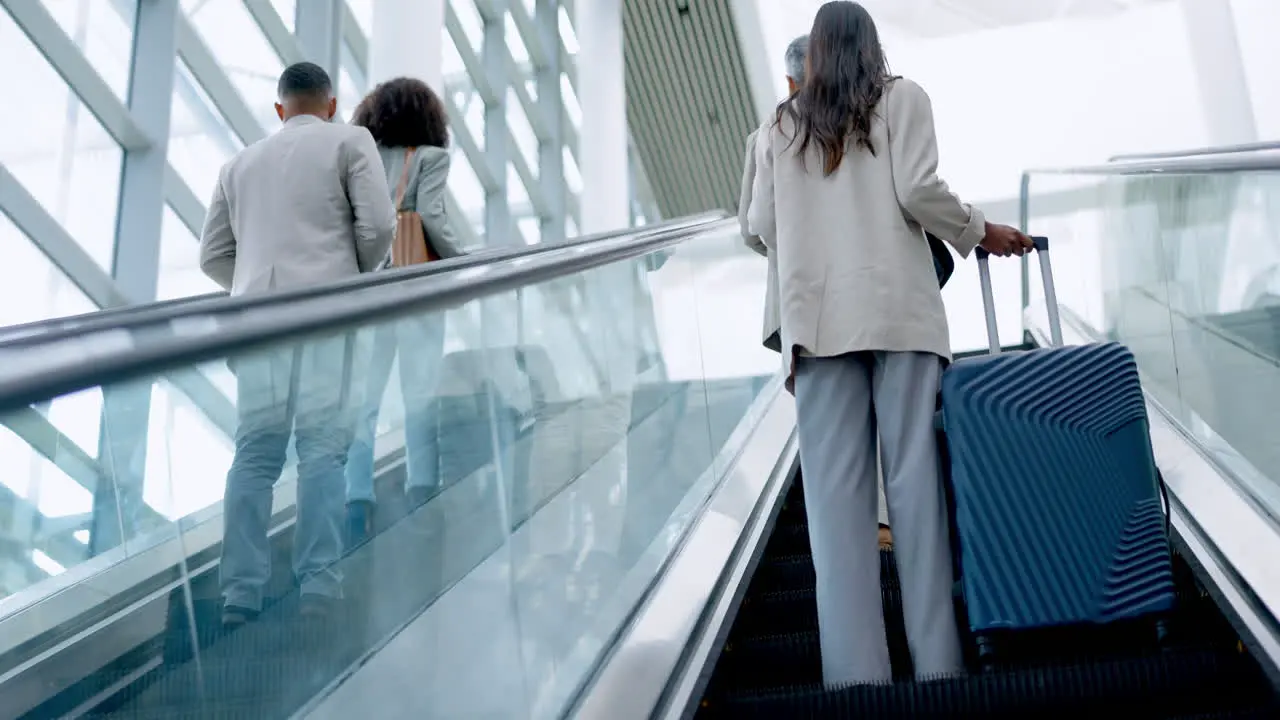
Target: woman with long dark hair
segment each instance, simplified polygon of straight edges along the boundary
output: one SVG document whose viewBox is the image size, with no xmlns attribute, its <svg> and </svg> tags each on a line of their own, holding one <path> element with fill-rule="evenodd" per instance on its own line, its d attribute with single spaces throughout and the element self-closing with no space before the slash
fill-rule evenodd
<svg viewBox="0 0 1280 720">
<path fill-rule="evenodd" d="M 372 357 L 366 376 L 365 407 L 359 418 L 347 464 L 349 547 L 362 543 L 372 533 L 375 504 L 373 480 L 374 445 L 381 403 L 394 361 L 399 355 L 399 376 L 403 405 L 407 471 L 406 493 L 411 504 L 422 504 L 438 487 L 436 431 L 430 414 L 443 353 L 445 320 L 439 313 L 382 324 L 374 332 Z M 432 255 L 444 259 L 463 254 L 450 225 L 445 200 L 449 166 L 447 115 L 443 102 L 423 81 L 403 76 L 378 85 L 356 108 L 350 123 L 367 128 L 377 144 L 393 200 L 399 200 L 398 211 L 415 211 L 423 223 L 423 232 Z"/>
<path fill-rule="evenodd" d="M 963 668 L 952 604 L 952 574 L 945 504 L 932 422 L 942 366 L 951 359 L 947 321 L 925 230 L 948 242 L 964 257 L 979 245 L 998 255 L 1023 254 L 1031 240 L 1015 229 L 986 222 L 981 212 L 961 202 L 937 175 L 938 152 L 929 97 L 916 83 L 890 74 L 874 21 L 859 3 L 842 1 L 823 4 L 810 31 L 806 82 L 782 104 L 756 146 L 758 167 L 749 215 L 750 228 L 777 254 L 784 363 L 797 403 L 799 443 L 815 571 L 824 683 L 832 685 L 889 681 L 891 674 L 881 603 L 877 550 L 876 445 L 878 437 L 904 603 L 905 621 L 915 672 L 921 677 L 959 673 Z"/>
</svg>

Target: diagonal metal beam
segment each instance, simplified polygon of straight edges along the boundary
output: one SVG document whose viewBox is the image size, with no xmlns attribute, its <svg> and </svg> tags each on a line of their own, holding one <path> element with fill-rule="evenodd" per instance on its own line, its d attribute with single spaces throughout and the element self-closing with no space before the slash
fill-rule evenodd
<svg viewBox="0 0 1280 720">
<path fill-rule="evenodd" d="M 171 165 L 166 170 L 164 181 L 164 189 L 167 201 L 177 217 L 197 240 L 202 233 L 206 207 Z"/>
<path fill-rule="evenodd" d="M 126 150 L 144 149 L 150 145 L 152 140 L 134 120 L 129 111 L 75 43 L 62 29 L 43 4 L 34 0 L 0 0 L 0 3 L 50 64 L 75 92 L 90 111 L 102 124 L 106 131 Z M 6 72 L 21 71 L 9 67 Z"/>
<path fill-rule="evenodd" d="M 103 474 L 101 466 L 87 453 L 49 421 L 47 417 L 35 409 L 28 407 L 0 416 L 0 423 L 7 427 L 35 451 L 58 467 L 65 475 L 90 492 L 94 492 Z"/>
<path fill-rule="evenodd" d="M 348 47 L 362 74 L 367 78 L 369 70 L 369 43 L 348 3 L 343 1 L 341 24 L 342 39 Z"/>
<path fill-rule="evenodd" d="M 491 164 L 488 155 L 482 151 L 467 127 L 464 117 L 454 102 L 451 95 L 445 94 L 443 99 L 452 129 L 452 138 L 458 144 L 485 192 L 490 192 L 499 185 L 499 180 L 497 175 L 498 169 Z"/>
<path fill-rule="evenodd" d="M 537 25 L 522 1 L 511 4 L 509 12 L 519 35 L 524 45 L 530 61 L 534 67 L 543 67 L 547 66 L 550 53 L 543 41 L 542 35 L 539 31 Z"/>
<path fill-rule="evenodd" d="M 245 145 L 253 144 L 267 135 L 266 131 L 257 119 L 211 50 L 200 37 L 183 12 L 178 18 L 176 25 L 176 41 L 178 53 L 224 119 Z"/>
<path fill-rule="evenodd" d="M 110 276 L 40 203 L 26 189 L 4 166 L 0 163 L 0 208 L 14 223 L 52 262 L 76 286 L 99 308 L 119 307 L 128 303 L 127 298 Z"/>
<path fill-rule="evenodd" d="M 70 533 L 55 532 L 66 525 L 62 518 L 50 519 L 39 513 L 38 508 L 3 485 L 0 485 L 0 513 L 7 511 L 10 519 L 24 516 L 32 519 L 29 529 L 22 533 L 30 536 L 32 542 L 25 544 L 11 531 L 4 533 L 9 547 L 5 549 L 14 555 L 20 555 L 23 562 L 31 562 L 29 555 L 32 550 L 39 549 L 60 565 L 68 568 L 83 562 L 89 558 L 87 546 L 75 540 L 71 533 L 84 527 L 72 528 Z M 76 516 L 75 520 L 83 522 L 84 516 Z"/>
<path fill-rule="evenodd" d="M 301 61 L 303 57 L 302 49 L 297 39 L 284 22 L 270 0 L 242 0 L 245 7 L 264 35 L 267 41 L 286 66 Z"/>
<path fill-rule="evenodd" d="M 303 58 L 321 66 L 329 73 L 336 92 L 340 83 L 341 37 L 341 18 L 347 8 L 345 0 L 309 0 L 297 4 L 295 16 L 295 36 L 303 52 Z"/>
<path fill-rule="evenodd" d="M 471 47 L 465 31 L 451 3 L 447 3 L 445 23 L 447 32 L 454 45 L 465 68 L 472 87 L 486 104 L 492 104 L 498 101 L 497 91 L 493 86 L 485 70 L 484 64 L 478 53 Z"/>
<path fill-rule="evenodd" d="M 550 211 L 547 199 L 542 185 L 526 160 L 513 134 L 508 127 L 507 134 L 507 144 L 510 149 L 508 159 L 517 176 L 524 186 L 531 205 L 535 213 L 540 220 L 549 216 Z M 563 182 L 563 178 L 549 178 L 548 182 Z"/>
</svg>

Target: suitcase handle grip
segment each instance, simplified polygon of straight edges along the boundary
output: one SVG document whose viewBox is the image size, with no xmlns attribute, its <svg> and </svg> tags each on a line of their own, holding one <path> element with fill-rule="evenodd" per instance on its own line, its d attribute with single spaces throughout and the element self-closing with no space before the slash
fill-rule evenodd
<svg viewBox="0 0 1280 720">
<path fill-rule="evenodd" d="M 1060 315 L 1049 252 L 1049 239 L 1044 236 L 1032 236 L 1033 246 L 1039 260 L 1046 307 L 1049 321 L 1052 345 L 1059 348 L 1063 344 Z M 993 356 L 1001 351 L 989 263 L 990 253 L 979 246 L 975 253 L 977 260 L 990 352 Z"/>
</svg>

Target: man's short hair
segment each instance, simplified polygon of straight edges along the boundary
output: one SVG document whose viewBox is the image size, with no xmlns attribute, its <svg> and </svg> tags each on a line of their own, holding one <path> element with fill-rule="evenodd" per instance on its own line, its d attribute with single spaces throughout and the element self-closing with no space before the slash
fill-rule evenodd
<svg viewBox="0 0 1280 720">
<path fill-rule="evenodd" d="M 788 46 L 785 52 L 784 59 L 787 76 L 794 80 L 797 84 L 803 84 L 805 79 L 805 61 L 808 50 L 809 42 L 808 35 L 803 35 L 793 40 Z"/>
<path fill-rule="evenodd" d="M 326 71 L 316 64 L 309 62 L 300 62 L 288 66 L 280 76 L 277 89 L 279 99 L 283 101 L 293 98 L 327 100 L 332 92 L 332 82 Z"/>
</svg>

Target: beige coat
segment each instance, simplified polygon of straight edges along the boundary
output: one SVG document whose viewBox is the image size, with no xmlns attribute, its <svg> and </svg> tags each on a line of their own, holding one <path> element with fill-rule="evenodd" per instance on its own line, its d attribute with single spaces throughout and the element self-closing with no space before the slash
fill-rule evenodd
<svg viewBox="0 0 1280 720">
<path fill-rule="evenodd" d="M 931 106 L 927 94 L 911 80 L 899 79 L 891 83 L 876 113 L 871 139 L 877 153 L 851 149 L 836 172 L 827 178 L 821 173 L 821 158 L 812 147 L 802 166 L 797 143 L 787 147 L 795 129 L 786 116 L 757 139 L 757 171 L 748 218 L 749 232 L 759 235 L 778 261 L 782 343 L 788 361 L 797 352 L 825 358 L 865 350 L 930 352 L 951 359 L 947 321 L 925 230 L 950 243 L 965 258 L 985 235 L 983 213 L 961 202 L 937 175 L 938 153 Z"/>
<path fill-rule="evenodd" d="M 376 269 L 383 261 L 394 237 L 396 218 L 383 164 L 372 136 L 365 128 L 327 122 L 310 115 L 291 118 L 278 132 L 242 150 L 222 168 L 205 220 L 200 247 L 200 265 L 205 274 L 235 295 L 314 286 Z"/>
<path fill-rule="evenodd" d="M 741 189 L 738 216 L 742 236 L 747 247 L 767 258 L 767 274 L 766 297 L 762 338 L 765 347 L 780 352 L 780 330 L 781 322 L 778 304 L 778 278 L 776 257 L 767 247 L 759 236 L 750 233 L 748 215 L 756 173 L 756 139 L 761 130 L 757 130 L 749 135 L 746 142 L 746 152 L 744 160 L 744 172 Z"/>
</svg>

